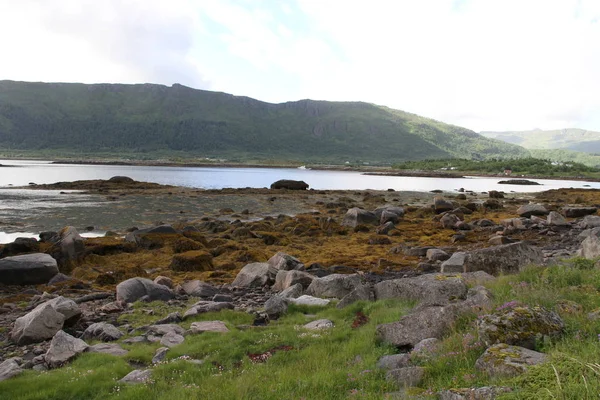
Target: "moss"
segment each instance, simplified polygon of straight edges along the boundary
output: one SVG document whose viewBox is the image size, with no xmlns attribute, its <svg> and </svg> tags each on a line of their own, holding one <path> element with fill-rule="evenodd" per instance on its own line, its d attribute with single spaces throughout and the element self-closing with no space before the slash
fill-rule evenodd
<svg viewBox="0 0 600 400">
<path fill-rule="evenodd" d="M 172 248 L 175 253 L 181 253 L 189 251 L 198 250 L 204 249 L 205 247 L 201 242 L 187 238 L 188 237 L 184 237 L 176 239 L 172 245 Z"/>
<path fill-rule="evenodd" d="M 213 258 L 211 254 L 202 250 L 194 250 L 174 255 L 170 267 L 174 271 L 209 271 L 213 269 Z"/>
</svg>

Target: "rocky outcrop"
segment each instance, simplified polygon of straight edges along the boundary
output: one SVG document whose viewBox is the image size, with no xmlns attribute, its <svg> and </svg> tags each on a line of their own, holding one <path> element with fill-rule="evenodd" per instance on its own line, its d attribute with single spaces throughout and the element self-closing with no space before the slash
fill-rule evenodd
<svg viewBox="0 0 600 400">
<path fill-rule="evenodd" d="M 341 299 L 355 289 L 362 282 L 361 277 L 357 274 L 348 275 L 340 274 L 333 274 L 320 278 L 315 278 L 307 289 L 306 294 L 310 296 Z"/>
<path fill-rule="evenodd" d="M 279 180 L 271 184 L 270 188 L 273 189 L 278 189 L 299 190 L 307 190 L 309 186 L 306 182 L 302 181 L 292 180 Z"/>
<path fill-rule="evenodd" d="M 234 287 L 242 287 L 253 288 L 266 286 L 270 286 L 274 284 L 276 275 L 278 271 L 274 267 L 267 263 L 251 263 L 242 268 L 231 285 Z"/>
<path fill-rule="evenodd" d="M 48 254 L 40 253 L 35 253 L 9 257 L 0 259 L 0 283 L 7 285 L 29 285 L 46 284 L 59 272 L 56 260 Z"/>
<path fill-rule="evenodd" d="M 172 299 L 175 295 L 172 290 L 165 286 L 154 283 L 152 280 L 137 277 L 129 279 L 118 284 L 116 288 L 116 294 L 117 300 L 126 302 L 127 303 L 132 303 L 139 300 L 150 301 L 160 300 L 164 301 Z"/>
<path fill-rule="evenodd" d="M 463 280 L 458 276 L 445 275 L 439 274 L 427 274 L 413 278 L 407 278 L 383 281 L 375 285 L 375 295 L 378 300 L 384 299 L 395 298 L 411 301 L 416 301 L 424 305 L 443 305 L 447 304 L 452 300 L 465 299 L 467 292 L 467 287 Z"/>
<path fill-rule="evenodd" d="M 534 351 L 529 349 L 516 346 L 512 346 L 502 343 L 488 348 L 480 358 L 476 361 L 475 366 L 476 369 L 494 378 L 509 377 L 517 376 L 525 372 L 529 366 L 536 365 L 545 362 L 547 358 L 545 354 Z"/>
</svg>

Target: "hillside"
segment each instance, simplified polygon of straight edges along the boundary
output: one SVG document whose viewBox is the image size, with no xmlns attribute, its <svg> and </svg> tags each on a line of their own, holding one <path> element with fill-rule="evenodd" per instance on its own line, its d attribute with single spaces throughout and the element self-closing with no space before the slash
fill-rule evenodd
<svg viewBox="0 0 600 400">
<path fill-rule="evenodd" d="M 130 85 L 114 84 L 33 83 L 0 81 L 0 145 L 3 149 L 52 152 L 57 155 L 98 154 L 151 154 L 225 158 L 229 160 L 270 159 L 305 161 L 394 163 L 409 160 L 461 157 L 466 158 L 510 157 L 527 156 L 528 152 L 523 148 L 483 137 L 472 131 L 400 111 L 361 102 L 335 102 L 304 100 L 279 104 L 271 104 L 245 97 L 188 88 L 177 84 L 170 87 L 151 84 Z"/>
<path fill-rule="evenodd" d="M 537 130 L 523 131 L 491 132 L 481 132 L 481 135 L 490 138 L 500 140 L 530 149 L 560 149 L 571 150 L 589 153 L 600 153 L 600 132 L 591 131 L 579 129 L 543 130 L 535 129 Z"/>
</svg>

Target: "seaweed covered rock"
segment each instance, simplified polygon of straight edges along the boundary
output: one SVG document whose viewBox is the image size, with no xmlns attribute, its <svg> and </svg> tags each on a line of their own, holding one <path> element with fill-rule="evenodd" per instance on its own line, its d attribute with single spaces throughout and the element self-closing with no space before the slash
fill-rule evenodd
<svg viewBox="0 0 600 400">
<path fill-rule="evenodd" d="M 309 186 L 306 182 L 302 181 L 292 180 L 279 180 L 271 184 L 270 188 L 273 189 L 278 189 L 299 190 L 307 190 Z"/>
<path fill-rule="evenodd" d="M 564 323 L 558 314 L 554 312 L 541 307 L 518 306 L 512 307 L 508 306 L 491 314 L 482 316 L 478 321 L 478 329 L 481 339 L 488 345 L 502 343 L 524 347 L 531 349 L 535 349 L 536 340 L 541 340 L 544 336 L 557 337 L 563 333 L 564 327 Z"/>
<path fill-rule="evenodd" d="M 13 256 L 20 254 L 27 253 L 40 252 L 40 247 L 39 242 L 34 238 L 23 237 L 19 237 L 14 240 L 14 242 L 5 244 L 0 250 L 0 257 L 4 257 Z"/>
<path fill-rule="evenodd" d="M 170 267 L 173 271 L 208 271 L 213 270 L 213 265 L 212 261 L 213 257 L 210 253 L 202 250 L 194 250 L 192 251 L 188 251 L 174 255 L 171 262 Z"/>
<path fill-rule="evenodd" d="M 536 365 L 546 361 L 546 355 L 526 348 L 501 343 L 490 347 L 484 353 L 476 362 L 475 368 L 492 377 L 512 377 L 517 376 L 525 372 L 529 366 Z"/>
<path fill-rule="evenodd" d="M 61 272 L 69 273 L 72 269 L 74 264 L 82 258 L 85 254 L 85 247 L 83 238 L 79 234 L 76 228 L 71 226 L 68 226 L 59 231 L 58 240 L 49 252 L 57 261 L 59 268 Z"/>
<path fill-rule="evenodd" d="M 445 199 L 441 196 L 435 196 L 433 200 L 433 205 L 434 209 L 437 214 L 441 214 L 441 213 L 453 210 L 455 208 L 453 203 L 452 202 Z"/>
<path fill-rule="evenodd" d="M 349 209 L 343 219 L 342 224 L 344 226 L 355 228 L 360 225 L 375 225 L 379 222 L 375 213 L 368 211 L 362 209 L 357 207 Z"/>
</svg>

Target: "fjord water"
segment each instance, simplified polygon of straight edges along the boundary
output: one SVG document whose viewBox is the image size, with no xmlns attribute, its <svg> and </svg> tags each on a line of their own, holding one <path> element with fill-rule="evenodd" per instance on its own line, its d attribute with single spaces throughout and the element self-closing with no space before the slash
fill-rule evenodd
<svg viewBox="0 0 600 400">
<path fill-rule="evenodd" d="M 0 167 L 0 187 L 17 186 L 25 186 L 30 183 L 45 184 L 63 181 L 106 179 L 118 175 L 128 176 L 136 180 L 188 187 L 208 189 L 237 188 L 263 188 L 280 179 L 303 180 L 309 184 L 310 188 L 324 190 L 363 190 L 367 189 L 382 190 L 390 189 L 412 191 L 427 191 L 436 190 L 453 191 L 461 188 L 478 192 L 493 190 L 524 192 L 537 192 L 551 189 L 588 187 L 593 188 L 600 188 L 600 183 L 594 182 L 559 180 L 537 180 L 541 185 L 530 186 L 497 184 L 499 180 L 506 179 L 499 177 L 436 178 L 383 176 L 363 175 L 359 172 L 349 171 L 328 171 L 288 168 L 235 168 L 213 167 L 178 167 L 54 164 L 48 161 L 8 160 L 0 160 L 0 164 L 13 167 Z"/>
</svg>

